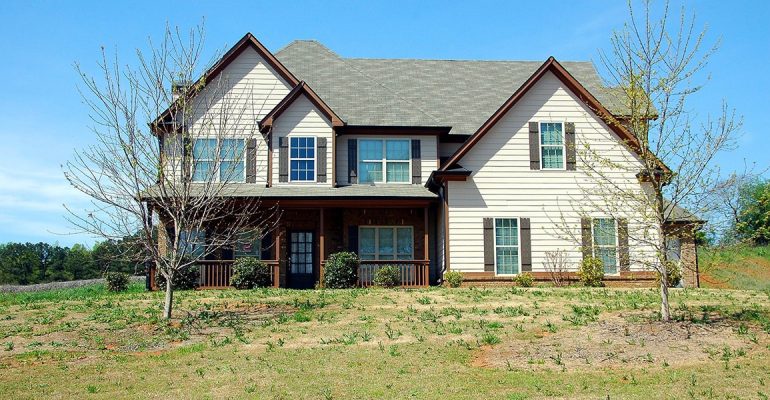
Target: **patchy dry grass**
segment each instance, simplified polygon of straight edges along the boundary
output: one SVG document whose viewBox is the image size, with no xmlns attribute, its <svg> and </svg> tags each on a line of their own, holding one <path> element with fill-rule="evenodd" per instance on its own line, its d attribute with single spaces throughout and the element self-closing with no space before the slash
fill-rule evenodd
<svg viewBox="0 0 770 400">
<path fill-rule="evenodd" d="M 770 246 L 751 247 L 742 245 L 723 248 L 699 248 L 699 267 L 701 271 L 701 286 L 709 288 L 748 289 L 770 291 Z"/>
<path fill-rule="evenodd" d="M 770 391 L 770 295 L 757 291 L 673 290 L 672 297 L 677 323 L 656 323 L 657 293 L 648 289 L 517 288 L 473 289 L 295 291 L 280 290 L 180 292 L 175 320 L 169 323 L 159 320 L 161 294 L 143 292 L 135 285 L 130 293 L 114 295 L 95 287 L 47 293 L 0 295 L 0 391 L 4 398 L 289 398 L 546 398 L 764 398 Z"/>
</svg>

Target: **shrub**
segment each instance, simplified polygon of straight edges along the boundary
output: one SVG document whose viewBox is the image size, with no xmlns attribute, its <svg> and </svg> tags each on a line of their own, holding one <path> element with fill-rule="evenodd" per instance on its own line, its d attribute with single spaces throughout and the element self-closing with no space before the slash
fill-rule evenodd
<svg viewBox="0 0 770 400">
<path fill-rule="evenodd" d="M 603 286 L 602 280 L 604 276 L 604 266 L 603 261 L 595 257 L 586 257 L 581 263 L 578 272 L 581 281 L 585 286 L 594 287 L 599 287 Z"/>
<path fill-rule="evenodd" d="M 398 286 L 401 284 L 400 271 L 398 267 L 393 265 L 386 265 L 378 269 L 375 273 L 374 279 L 373 281 L 375 285 L 388 288 Z"/>
<path fill-rule="evenodd" d="M 444 274 L 444 278 L 445 282 L 449 285 L 449 287 L 455 288 L 460 287 L 463 281 L 463 274 L 458 271 L 449 271 Z"/>
<path fill-rule="evenodd" d="M 667 261 L 668 283 L 668 287 L 677 287 L 680 283 L 682 279 L 682 272 L 681 267 L 678 263 L 671 261 Z M 656 276 L 656 282 L 659 287 L 660 284 L 661 277 L 658 273 Z"/>
<path fill-rule="evenodd" d="M 254 257 L 243 257 L 236 260 L 233 265 L 232 269 L 233 273 L 230 279 L 230 284 L 237 289 L 252 289 L 256 287 L 268 287 L 272 284 L 270 267 L 260 260 Z"/>
<path fill-rule="evenodd" d="M 198 287 L 199 279 L 200 275 L 198 265 L 191 265 L 183 269 L 176 271 L 173 280 L 173 289 L 178 290 L 191 290 Z M 166 280 L 159 270 L 156 274 L 156 284 L 159 289 L 165 290 Z"/>
<path fill-rule="evenodd" d="M 358 276 L 359 258 L 355 253 L 349 252 L 339 252 L 330 255 L 325 264 L 324 269 L 324 286 L 327 288 L 337 289 L 342 288 L 351 288 L 356 286 L 358 281 Z"/>
<path fill-rule="evenodd" d="M 528 272 L 524 272 L 515 276 L 513 279 L 516 284 L 522 287 L 532 287 L 534 283 L 534 278 L 532 274 Z"/>
<path fill-rule="evenodd" d="M 107 286 L 107 290 L 114 292 L 121 292 L 127 290 L 129 282 L 129 275 L 124 273 L 118 272 L 107 272 L 104 276 Z"/>
</svg>

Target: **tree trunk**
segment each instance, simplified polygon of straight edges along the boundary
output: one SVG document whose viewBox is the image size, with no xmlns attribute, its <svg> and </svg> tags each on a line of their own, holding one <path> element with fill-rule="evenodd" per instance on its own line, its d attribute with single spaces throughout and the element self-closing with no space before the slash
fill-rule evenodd
<svg viewBox="0 0 770 400">
<path fill-rule="evenodd" d="M 666 264 L 663 264 L 661 268 L 660 280 L 661 300 L 661 321 L 667 322 L 671 320 L 670 309 L 669 304 L 668 293 L 668 273 Z"/>
<path fill-rule="evenodd" d="M 165 299 L 163 317 L 165 319 L 171 319 L 172 311 L 173 294 L 173 290 L 171 282 L 171 277 L 167 277 L 165 292 Z"/>
</svg>

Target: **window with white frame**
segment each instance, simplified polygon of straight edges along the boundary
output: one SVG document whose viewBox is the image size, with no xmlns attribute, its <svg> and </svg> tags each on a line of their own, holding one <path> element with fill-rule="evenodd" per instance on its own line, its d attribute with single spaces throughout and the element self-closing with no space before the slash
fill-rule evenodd
<svg viewBox="0 0 770 400">
<path fill-rule="evenodd" d="M 299 182 L 314 182 L 316 179 L 316 160 L 315 137 L 290 137 L 290 145 L 289 149 L 290 155 L 290 181 Z"/>
<path fill-rule="evenodd" d="M 413 259 L 413 228 L 410 226 L 406 227 L 402 226 L 361 226 L 359 229 L 359 257 L 363 260 L 409 260 Z"/>
<path fill-rule="evenodd" d="M 617 225 L 615 220 L 610 218 L 594 218 L 592 226 L 592 232 L 594 248 L 594 256 L 602 261 L 604 265 L 604 271 L 608 274 L 616 274 L 618 271 L 618 260 Z"/>
<path fill-rule="evenodd" d="M 358 141 L 358 165 L 359 183 L 407 183 L 411 182 L 411 151 L 411 141 L 399 139 L 362 139 Z"/>
<path fill-rule="evenodd" d="M 205 231 L 201 230 L 182 230 L 179 234 L 179 250 L 184 254 L 193 257 L 200 257 L 204 254 L 206 243 L 206 238 Z"/>
<path fill-rule="evenodd" d="M 495 258 L 496 274 L 501 275 L 505 275 L 518 274 L 520 266 L 519 239 L 519 226 L 517 218 L 495 218 Z"/>
<path fill-rule="evenodd" d="M 565 156 L 564 125 L 562 122 L 541 122 L 540 125 L 541 164 L 543 169 L 565 169 Z"/>
<path fill-rule="evenodd" d="M 192 178 L 194 182 L 204 182 L 210 180 L 222 182 L 241 182 L 245 181 L 245 172 L 244 139 L 223 139 L 201 138 L 193 141 L 193 171 Z"/>
</svg>

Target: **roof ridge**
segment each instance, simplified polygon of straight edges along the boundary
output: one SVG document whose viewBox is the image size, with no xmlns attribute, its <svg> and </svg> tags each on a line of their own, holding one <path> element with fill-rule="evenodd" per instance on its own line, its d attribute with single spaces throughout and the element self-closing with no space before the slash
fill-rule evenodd
<svg viewBox="0 0 770 400">
<path fill-rule="evenodd" d="M 339 57 L 344 60 L 359 61 L 366 61 L 370 60 L 375 61 L 425 61 L 448 62 L 467 62 L 490 63 L 534 63 L 538 65 L 542 64 L 543 60 L 497 60 L 475 59 L 442 59 L 420 58 L 397 58 L 375 57 L 371 58 L 367 57 Z M 563 63 L 580 63 L 593 64 L 592 60 L 568 60 L 559 62 Z"/>
</svg>

